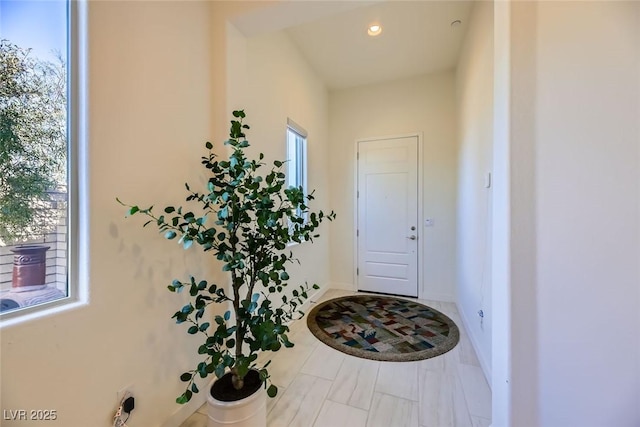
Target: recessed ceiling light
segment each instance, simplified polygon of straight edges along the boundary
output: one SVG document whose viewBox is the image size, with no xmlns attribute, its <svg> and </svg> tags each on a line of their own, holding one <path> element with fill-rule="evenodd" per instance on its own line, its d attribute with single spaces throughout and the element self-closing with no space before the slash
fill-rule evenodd
<svg viewBox="0 0 640 427">
<path fill-rule="evenodd" d="M 369 25 L 367 32 L 369 36 L 378 36 L 382 31 L 382 27 L 380 24 L 376 23 Z"/>
</svg>

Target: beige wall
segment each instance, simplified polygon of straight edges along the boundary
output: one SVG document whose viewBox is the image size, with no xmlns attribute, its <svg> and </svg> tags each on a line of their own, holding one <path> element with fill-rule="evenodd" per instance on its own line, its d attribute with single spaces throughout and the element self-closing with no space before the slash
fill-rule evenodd
<svg viewBox="0 0 640 427">
<path fill-rule="evenodd" d="M 329 181 L 328 94 L 326 88 L 289 40 L 284 31 L 257 37 L 248 40 L 247 49 L 248 55 L 247 66 L 249 71 L 248 98 L 248 111 L 255 111 L 255 120 L 252 129 L 255 134 L 253 145 L 266 155 L 266 160 L 286 158 L 286 128 L 287 116 L 308 131 L 307 145 L 308 189 L 314 191 L 315 200 L 310 204 L 313 210 L 323 209 L 326 213 L 332 209 L 329 198 L 330 192 Z M 292 286 L 308 282 L 324 286 L 328 285 L 330 276 L 329 252 L 330 230 L 334 225 L 326 222 L 319 231 L 321 237 L 315 240 L 313 244 L 303 243 L 290 248 L 301 264 L 294 264 L 289 267 Z"/>
<path fill-rule="evenodd" d="M 459 145 L 458 168 L 457 241 L 457 280 L 456 299 L 462 316 L 487 378 L 491 377 L 491 330 L 492 321 L 491 298 L 491 250 L 492 189 L 485 187 L 487 176 L 492 170 L 493 126 L 493 2 L 477 2 L 474 7 L 456 72 L 456 95 L 458 111 L 458 137 Z M 484 316 L 482 323 L 477 311 L 483 310 Z"/>
<path fill-rule="evenodd" d="M 250 138 L 255 147 L 272 159 L 284 157 L 286 120 L 288 115 L 309 130 L 309 186 L 318 190 L 314 208 L 328 209 L 328 119 L 326 91 L 282 33 L 248 41 L 226 23 L 230 17 L 265 5 L 245 2 L 89 2 L 89 137 L 90 303 L 86 307 L 2 330 L 2 408 L 57 409 L 60 426 L 70 427 L 111 425 L 118 390 L 133 383 L 137 405 L 130 422 L 143 426 L 177 426 L 202 403 L 205 393 L 200 393 L 191 404 L 183 407 L 173 403 L 183 388 L 177 377 L 196 362 L 197 342 L 169 318 L 184 302 L 165 288 L 171 280 L 192 274 L 225 284 L 213 261 L 192 248 L 188 253 L 150 229 L 141 229 L 142 218 L 124 219 L 124 209 L 116 203 L 115 197 L 141 206 L 180 203 L 184 198 L 184 182 L 204 182 L 198 163 L 207 139 L 221 144 L 227 135 L 231 108 L 246 108 L 252 128 Z M 291 266 L 292 284 L 307 281 L 325 285 L 329 279 L 327 228 L 316 244 L 292 247 L 304 267 Z M 28 424 L 4 420 L 3 426 Z"/>
<path fill-rule="evenodd" d="M 324 85 L 302 57 L 283 31 L 247 38 L 232 25 L 228 25 L 227 34 L 229 51 L 227 68 L 229 72 L 228 101 L 229 109 L 244 109 L 251 129 L 246 133 L 251 146 L 248 151 L 256 156 L 261 152 L 265 154 L 265 162 L 268 166 L 275 160 L 286 160 L 286 133 L 288 117 L 307 130 L 308 188 L 315 191 L 311 209 L 330 211 L 328 162 L 329 156 L 328 131 L 328 95 Z M 290 276 L 290 291 L 305 282 L 326 286 L 329 281 L 329 232 L 334 224 L 326 223 L 319 230 L 320 238 L 314 240 L 313 244 L 306 242 L 289 248 L 300 261 L 300 265 L 291 263 L 288 268 Z"/>
<path fill-rule="evenodd" d="M 332 92 L 330 96 L 330 147 L 331 205 L 340 215 L 331 229 L 331 279 L 337 287 L 354 288 L 354 209 L 355 141 L 362 138 L 398 135 L 419 132 L 423 134 L 423 210 L 425 218 L 432 217 L 436 225 L 430 228 L 420 227 L 424 269 L 424 275 L 419 292 L 422 297 L 453 301 L 455 286 L 456 192 L 456 147 L 454 74 L 450 71 L 420 77 Z"/>
<path fill-rule="evenodd" d="M 535 113 L 536 161 L 537 262 L 540 387 L 541 425 L 632 426 L 640 422 L 640 252 L 640 2 L 543 3 L 538 4 L 537 49 L 537 100 Z M 606 320 L 585 323 L 585 318 L 598 319 L 601 313 Z M 606 339 L 602 345 L 594 345 L 594 336 Z M 565 24 L 570 20 L 570 31 Z"/>
<path fill-rule="evenodd" d="M 165 240 L 151 229 L 141 229 L 141 218 L 124 219 L 124 208 L 116 204 L 115 197 L 144 205 L 178 202 L 184 198 L 184 181 L 198 182 L 200 175 L 199 158 L 211 133 L 210 66 L 212 52 L 210 40 L 210 4 L 205 2 L 89 2 L 89 174 L 90 270 L 89 283 L 90 301 L 89 306 L 2 329 L 2 409 L 56 409 L 59 417 L 54 424 L 67 427 L 110 426 L 117 402 L 116 391 L 132 383 L 137 397 L 130 424 L 150 427 L 163 425 L 180 407 L 172 402 L 181 392 L 180 373 L 194 364 L 197 343 L 169 318 L 181 305 L 181 298 L 166 291 L 166 285 L 174 278 L 207 273 L 212 263 L 193 249 L 188 252 Z M 48 423 L 4 420 L 2 426 L 22 426 Z M 197 405 L 192 405 L 184 411 L 193 411 Z"/>
<path fill-rule="evenodd" d="M 209 69 L 211 79 L 210 92 L 212 107 L 212 115 L 213 137 L 215 141 L 223 141 L 228 137 L 229 123 L 234 100 L 242 90 L 238 91 L 240 79 L 234 77 L 234 73 L 239 73 L 244 76 L 245 69 L 236 61 L 244 61 L 243 57 L 232 60 L 233 50 L 239 47 L 243 50 L 244 36 L 229 23 L 245 14 L 257 11 L 273 5 L 271 1 L 211 1 L 210 6 L 210 26 L 211 48 L 214 53 Z M 229 94 L 234 94 L 232 98 Z"/>
<path fill-rule="evenodd" d="M 512 15 L 511 160 L 512 239 L 511 244 L 511 367 L 512 425 L 532 423 L 543 426 L 637 426 L 640 419 L 640 286 L 640 66 L 640 5 L 636 2 L 543 2 L 520 4 L 515 1 Z"/>
</svg>

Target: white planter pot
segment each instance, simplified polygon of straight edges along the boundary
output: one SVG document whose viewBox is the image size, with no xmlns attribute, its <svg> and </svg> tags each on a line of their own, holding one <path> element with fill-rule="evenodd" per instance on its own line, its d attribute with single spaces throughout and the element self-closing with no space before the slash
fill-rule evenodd
<svg viewBox="0 0 640 427">
<path fill-rule="evenodd" d="M 256 392 L 244 399 L 230 402 L 220 401 L 211 397 L 210 386 L 207 393 L 208 411 L 208 427 L 266 427 L 266 400 L 267 396 L 264 388 L 260 387 Z"/>
</svg>

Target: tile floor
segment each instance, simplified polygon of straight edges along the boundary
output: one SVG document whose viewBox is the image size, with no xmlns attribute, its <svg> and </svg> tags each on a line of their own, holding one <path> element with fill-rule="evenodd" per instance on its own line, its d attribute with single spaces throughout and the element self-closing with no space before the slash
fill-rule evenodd
<svg viewBox="0 0 640 427">
<path fill-rule="evenodd" d="M 488 427 L 491 423 L 491 393 L 456 308 L 451 302 L 421 301 L 447 314 L 460 328 L 461 342 L 452 350 L 435 358 L 414 362 L 381 362 L 362 359 L 340 353 L 317 340 L 308 330 L 304 319 L 292 324 L 290 337 L 296 347 L 271 354 L 273 361 L 269 370 L 272 380 L 280 390 L 275 399 L 268 399 L 268 427 Z M 206 408 L 202 407 L 180 427 L 207 427 Z M 339 290 L 328 290 L 320 300 L 324 300 L 353 293 Z"/>
</svg>

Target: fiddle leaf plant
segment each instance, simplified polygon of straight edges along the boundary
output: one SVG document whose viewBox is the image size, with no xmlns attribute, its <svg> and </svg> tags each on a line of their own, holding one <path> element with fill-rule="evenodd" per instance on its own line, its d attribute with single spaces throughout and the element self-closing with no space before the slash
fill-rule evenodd
<svg viewBox="0 0 640 427">
<path fill-rule="evenodd" d="M 203 341 L 197 350 L 203 359 L 195 368 L 183 373 L 179 379 L 187 383 L 184 393 L 175 400 L 179 403 L 187 403 L 199 390 L 194 380 L 214 374 L 218 379 L 230 371 L 234 388 L 240 390 L 244 385 L 244 378 L 251 369 L 258 371 L 268 395 L 273 398 L 277 393 L 277 387 L 269 382 L 268 363 L 260 367 L 256 363 L 259 352 L 277 351 L 283 347 L 293 347 L 287 335 L 289 331 L 288 322 L 304 314 L 299 308 L 308 296 L 309 286 L 305 284 L 285 293 L 289 279 L 287 264 L 298 261 L 287 247 L 291 242 L 311 242 L 320 235 L 315 232 L 324 220 L 334 220 L 335 213 L 311 212 L 307 203 L 314 199 L 313 193 L 306 195 L 302 187 L 287 187 L 283 167 L 286 162 L 276 161 L 266 175 L 260 175 L 264 157 L 261 152 L 257 160 L 249 160 L 244 151 L 249 145 L 244 132 L 250 127 L 242 122 L 246 114 L 242 110 L 233 112 L 229 140 L 224 143 L 231 147 L 230 155 L 222 158 L 212 151 L 213 145 L 207 141 L 208 156 L 202 157 L 202 165 L 207 169 L 209 176 L 205 191 L 194 191 L 186 184 L 188 206 L 197 206 L 197 213 L 183 206 L 168 206 L 158 215 L 151 206 L 145 209 L 117 201 L 127 208 L 127 215 L 144 215 L 150 219 L 143 226 L 154 225 L 167 240 L 176 240 L 187 250 L 195 243 L 218 260 L 223 271 L 230 275 L 230 287 L 190 277 L 187 281 L 175 280 L 167 288 L 172 292 L 188 292 L 191 300 L 173 315 L 177 324 L 187 324 L 187 334 L 199 335 Z M 207 316 L 207 308 L 213 304 L 227 304 L 231 308 L 222 315 Z"/>
</svg>

